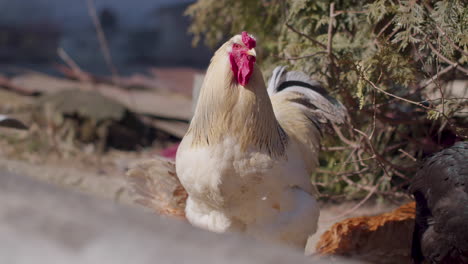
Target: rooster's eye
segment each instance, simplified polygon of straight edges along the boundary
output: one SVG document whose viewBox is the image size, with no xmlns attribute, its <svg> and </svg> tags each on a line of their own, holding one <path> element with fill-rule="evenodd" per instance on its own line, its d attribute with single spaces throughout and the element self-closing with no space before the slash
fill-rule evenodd
<svg viewBox="0 0 468 264">
<path fill-rule="evenodd" d="M 235 43 L 234 43 L 233 46 L 233 48 L 237 49 L 242 47 L 240 46 L 242 45 Z"/>
</svg>

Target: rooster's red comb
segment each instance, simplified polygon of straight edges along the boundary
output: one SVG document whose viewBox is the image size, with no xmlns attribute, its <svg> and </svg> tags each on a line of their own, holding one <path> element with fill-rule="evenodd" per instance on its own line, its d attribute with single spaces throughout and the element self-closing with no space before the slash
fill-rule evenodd
<svg viewBox="0 0 468 264">
<path fill-rule="evenodd" d="M 243 31 L 242 34 L 242 40 L 246 47 L 249 49 L 255 48 L 256 44 L 256 40 L 245 31 Z"/>
</svg>

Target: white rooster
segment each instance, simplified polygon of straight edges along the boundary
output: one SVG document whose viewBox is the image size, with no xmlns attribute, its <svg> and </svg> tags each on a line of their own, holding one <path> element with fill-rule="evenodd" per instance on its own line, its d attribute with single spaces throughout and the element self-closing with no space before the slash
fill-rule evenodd
<svg viewBox="0 0 468 264">
<path fill-rule="evenodd" d="M 244 32 L 233 37 L 217 50 L 206 73 L 195 112 L 188 131 L 181 143 L 177 152 L 175 169 L 178 178 L 188 194 L 184 215 L 193 225 L 216 232 L 242 232 L 263 240 L 275 241 L 303 249 L 309 236 L 316 232 L 319 210 L 310 179 L 311 174 L 317 166 L 322 127 L 329 123 L 344 123 L 347 111 L 339 102 L 328 96 L 320 84 L 301 72 L 287 72 L 284 67 L 277 67 L 274 71 L 267 90 L 261 71 L 256 65 L 255 38 Z M 148 193 L 151 186 L 147 185 L 144 192 Z"/>
</svg>

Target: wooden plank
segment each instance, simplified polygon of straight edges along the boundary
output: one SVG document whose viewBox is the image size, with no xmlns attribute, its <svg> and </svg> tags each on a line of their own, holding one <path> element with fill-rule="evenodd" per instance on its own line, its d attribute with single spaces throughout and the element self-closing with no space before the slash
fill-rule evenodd
<svg viewBox="0 0 468 264">
<path fill-rule="evenodd" d="M 188 130 L 189 124 L 185 122 L 174 121 L 164 120 L 155 119 L 151 121 L 151 122 L 153 126 L 174 136 L 180 138 L 180 139 L 184 137 L 187 130 Z"/>
<path fill-rule="evenodd" d="M 129 90 L 108 84 L 98 84 L 81 82 L 59 78 L 37 73 L 27 73 L 14 77 L 10 82 L 31 92 L 52 93 L 66 89 L 81 89 L 88 90 L 95 89 L 105 96 L 113 99 L 124 105 L 132 111 L 137 113 L 150 115 L 163 118 L 187 121 L 191 119 L 192 113 L 191 108 L 192 104 L 191 100 L 187 97 L 173 93 L 159 92 L 152 90 Z"/>
</svg>

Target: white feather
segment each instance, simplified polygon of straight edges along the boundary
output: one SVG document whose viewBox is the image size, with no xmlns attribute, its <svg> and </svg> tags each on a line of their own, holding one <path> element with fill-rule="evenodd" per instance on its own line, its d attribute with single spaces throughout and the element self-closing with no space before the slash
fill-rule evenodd
<svg viewBox="0 0 468 264">
<path fill-rule="evenodd" d="M 177 153 L 177 175 L 189 194 L 186 210 L 187 219 L 196 226 L 218 232 L 241 231 L 259 238 L 272 241 L 281 241 L 292 246 L 304 247 L 309 235 L 316 231 L 319 209 L 316 201 L 311 193 L 312 189 L 306 167 L 295 144 L 290 144 L 284 158 L 273 160 L 269 154 L 253 148 L 245 152 L 241 151 L 234 138 L 226 138 L 222 144 L 199 148 L 185 148 L 191 139 L 184 139 L 180 147 L 185 150 Z"/>
</svg>

